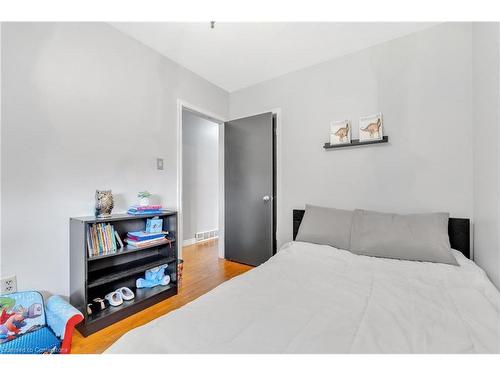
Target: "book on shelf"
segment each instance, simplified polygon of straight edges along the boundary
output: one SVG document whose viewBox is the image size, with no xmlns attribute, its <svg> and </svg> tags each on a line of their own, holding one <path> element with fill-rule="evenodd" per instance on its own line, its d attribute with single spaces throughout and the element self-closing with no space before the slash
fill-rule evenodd
<svg viewBox="0 0 500 375">
<path fill-rule="evenodd" d="M 133 205 L 135 206 L 131 206 L 128 210 L 127 213 L 133 215 L 153 215 L 160 214 L 164 211 L 162 211 L 162 206 L 160 205 L 151 205 L 145 206 Z"/>
<path fill-rule="evenodd" d="M 90 229 L 88 229 L 87 234 L 87 242 L 88 256 L 89 258 L 93 256 L 92 240 L 91 239 Z"/>
<path fill-rule="evenodd" d="M 117 241 L 123 246 L 120 239 L 114 228 L 111 224 L 100 223 L 88 225 L 87 232 L 87 249 L 89 258 L 101 255 L 106 255 L 116 253 L 118 248 Z"/>
<path fill-rule="evenodd" d="M 100 227 L 101 237 L 102 250 L 102 254 L 100 255 L 104 255 L 105 251 L 106 253 L 107 242 L 105 228 L 104 224 L 103 226 Z"/>
<path fill-rule="evenodd" d="M 160 210 L 150 210 L 144 211 L 146 210 L 136 211 L 129 209 L 127 212 L 128 214 L 137 216 L 142 215 L 157 215 L 162 214 L 162 211 Z"/>
<path fill-rule="evenodd" d="M 138 211 L 148 211 L 161 210 L 163 206 L 159 205 L 150 205 L 142 206 L 138 205 L 134 205 L 130 207 L 129 210 Z"/>
<path fill-rule="evenodd" d="M 128 232 L 127 234 L 127 238 L 128 238 L 135 241 L 143 241 L 161 238 L 164 238 L 166 233 L 161 232 L 157 233 L 150 233 L 143 231 L 138 231 L 134 232 Z"/>
<path fill-rule="evenodd" d="M 120 248 L 123 248 L 124 246 L 124 245 L 117 231 L 115 229 L 114 233 L 117 241 Z"/>
<path fill-rule="evenodd" d="M 170 244 L 171 241 L 164 237 L 162 238 L 157 239 L 142 241 L 135 241 L 128 238 L 125 239 L 128 245 L 129 246 L 137 248 L 150 247 L 155 245 Z"/>
</svg>

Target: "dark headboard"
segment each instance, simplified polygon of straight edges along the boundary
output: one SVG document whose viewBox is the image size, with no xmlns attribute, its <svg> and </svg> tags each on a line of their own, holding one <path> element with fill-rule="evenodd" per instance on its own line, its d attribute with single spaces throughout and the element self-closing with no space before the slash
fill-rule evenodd
<svg viewBox="0 0 500 375">
<path fill-rule="evenodd" d="M 449 218 L 448 231 L 450 242 L 452 248 L 461 252 L 468 258 L 470 258 L 470 220 L 462 218 Z M 301 222 L 305 212 L 305 210 L 293 209 L 293 239 L 295 240 Z"/>
</svg>

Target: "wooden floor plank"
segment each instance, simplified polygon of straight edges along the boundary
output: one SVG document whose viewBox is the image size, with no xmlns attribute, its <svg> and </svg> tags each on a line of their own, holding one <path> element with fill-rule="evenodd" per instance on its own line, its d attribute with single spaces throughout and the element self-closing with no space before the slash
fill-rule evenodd
<svg viewBox="0 0 500 375">
<path fill-rule="evenodd" d="M 101 353 L 128 331 L 145 324 L 180 307 L 206 293 L 225 281 L 247 271 L 253 267 L 218 258 L 217 240 L 212 240 L 183 248 L 184 268 L 183 279 L 179 286 L 179 294 L 144 310 L 110 326 L 85 338 L 79 332 L 75 332 L 72 345 L 72 353 L 78 354 Z"/>
</svg>

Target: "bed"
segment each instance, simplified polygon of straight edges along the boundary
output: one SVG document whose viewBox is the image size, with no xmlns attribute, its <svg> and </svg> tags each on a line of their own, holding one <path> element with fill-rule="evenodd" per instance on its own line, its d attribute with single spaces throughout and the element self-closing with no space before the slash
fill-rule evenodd
<svg viewBox="0 0 500 375">
<path fill-rule="evenodd" d="M 450 242 L 464 252 L 453 250 L 453 255 L 461 267 L 444 264 L 379 258 L 358 255 L 329 246 L 295 241 L 284 245 L 277 254 L 264 264 L 219 286 L 203 296 L 179 309 L 127 333 L 108 349 L 106 353 L 500 353 L 500 294 L 481 269 L 464 254 L 468 252 L 468 222 L 458 221 L 453 225 L 450 219 Z M 294 237 L 303 213 L 296 211 L 294 215 Z"/>
</svg>

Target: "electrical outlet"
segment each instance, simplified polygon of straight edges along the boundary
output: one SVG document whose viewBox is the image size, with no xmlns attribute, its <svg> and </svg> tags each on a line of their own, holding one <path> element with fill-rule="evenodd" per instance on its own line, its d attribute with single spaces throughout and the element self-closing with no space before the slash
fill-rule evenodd
<svg viewBox="0 0 500 375">
<path fill-rule="evenodd" d="M 0 286 L 0 293 L 4 294 L 13 293 L 17 291 L 17 282 L 15 274 L 14 276 L 9 277 L 1 279 Z"/>
</svg>

